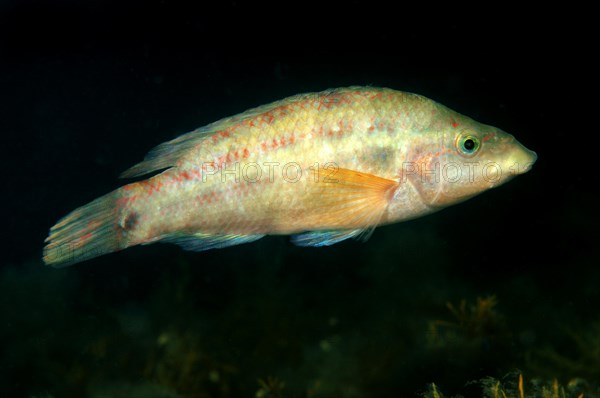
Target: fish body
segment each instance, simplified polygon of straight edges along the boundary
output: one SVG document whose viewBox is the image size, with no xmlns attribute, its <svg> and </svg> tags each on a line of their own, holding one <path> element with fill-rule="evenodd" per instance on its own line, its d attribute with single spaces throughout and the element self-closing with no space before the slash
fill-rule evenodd
<svg viewBox="0 0 600 398">
<path fill-rule="evenodd" d="M 123 173 L 123 177 L 136 177 L 163 170 L 153 177 L 126 185 L 70 213 L 51 229 L 44 252 L 44 262 L 54 266 L 64 266 L 136 245 L 160 241 L 177 243 L 190 251 L 224 247 L 255 240 L 265 235 L 292 234 L 294 244 L 310 246 L 330 245 L 351 237 L 365 239 L 376 226 L 416 218 L 469 198 L 528 170 L 535 161 L 535 153 L 526 149 L 510 135 L 494 127 L 479 123 L 423 96 L 383 88 L 351 87 L 298 95 L 221 120 L 160 145 L 149 153 L 145 160 Z"/>
</svg>

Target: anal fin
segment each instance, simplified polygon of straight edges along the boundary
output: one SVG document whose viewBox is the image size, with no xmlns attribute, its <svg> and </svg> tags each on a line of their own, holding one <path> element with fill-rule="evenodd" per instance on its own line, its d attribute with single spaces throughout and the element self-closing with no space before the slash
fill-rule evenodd
<svg viewBox="0 0 600 398">
<path fill-rule="evenodd" d="M 217 249 L 255 241 L 265 236 L 262 234 L 254 234 L 250 235 L 238 234 L 218 234 L 196 233 L 194 234 L 175 234 L 165 237 L 160 240 L 161 242 L 174 243 L 180 246 L 185 250 L 192 251 L 202 251 L 212 249 Z"/>
</svg>

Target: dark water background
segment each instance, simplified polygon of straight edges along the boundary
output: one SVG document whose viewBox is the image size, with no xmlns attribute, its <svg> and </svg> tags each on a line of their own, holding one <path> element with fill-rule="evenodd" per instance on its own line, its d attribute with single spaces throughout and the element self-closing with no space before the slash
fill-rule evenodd
<svg viewBox="0 0 600 398">
<path fill-rule="evenodd" d="M 0 132 L 2 139 L 2 257 L 0 264 L 0 397 L 413 397 L 427 392 L 432 381 L 447 395 L 483 396 L 481 378 L 493 377 L 515 396 L 517 375 L 522 371 L 528 396 L 542 396 L 542 386 L 556 378 L 567 396 L 599 396 L 600 364 L 600 283 L 594 135 L 598 135 L 594 96 L 587 32 L 567 13 L 499 16 L 495 11 L 473 19 L 455 10 L 418 12 L 400 17 L 392 9 L 363 2 L 344 3 L 339 13 L 323 15 L 318 4 L 292 4 L 292 11 L 278 10 L 278 17 L 256 16 L 254 6 L 240 4 L 176 6 L 168 2 L 0 1 Z M 48 228 L 69 211 L 119 186 L 118 174 L 141 159 L 151 147 L 204 124 L 294 94 L 352 85 L 372 85 L 419 93 L 473 118 L 511 133 L 540 156 L 532 171 L 497 189 L 428 217 L 378 229 L 366 244 L 348 241 L 329 248 L 297 248 L 284 237 L 270 237 L 252 244 L 195 254 L 166 244 L 135 248 L 60 270 L 45 268 L 39 259 Z"/>
</svg>

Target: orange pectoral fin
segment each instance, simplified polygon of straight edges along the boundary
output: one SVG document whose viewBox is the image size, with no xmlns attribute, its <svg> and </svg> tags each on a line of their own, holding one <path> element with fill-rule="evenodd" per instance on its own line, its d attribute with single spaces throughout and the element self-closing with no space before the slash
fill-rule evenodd
<svg viewBox="0 0 600 398">
<path fill-rule="evenodd" d="M 398 187 L 399 183 L 395 181 L 362 172 L 340 168 L 326 176 L 320 176 L 316 182 L 312 181 L 308 183 L 306 192 L 308 201 L 306 209 L 320 219 L 324 228 L 338 227 L 368 229 L 377 226 L 386 210 L 394 191 Z"/>
</svg>

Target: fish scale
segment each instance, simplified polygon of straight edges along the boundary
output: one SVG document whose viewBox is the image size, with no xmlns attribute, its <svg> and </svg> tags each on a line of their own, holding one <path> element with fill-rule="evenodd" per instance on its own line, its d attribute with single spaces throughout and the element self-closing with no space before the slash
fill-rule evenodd
<svg viewBox="0 0 600 398">
<path fill-rule="evenodd" d="M 535 153 L 526 149 L 510 135 L 494 127 L 479 123 L 422 96 L 384 88 L 350 87 L 293 96 L 216 122 L 178 137 L 153 149 L 144 160 L 123 173 L 122 177 L 136 177 L 163 170 L 158 174 L 145 180 L 126 185 L 72 212 L 51 228 L 44 252 L 44 262 L 54 266 L 65 266 L 132 246 L 160 241 L 175 243 L 190 251 L 220 248 L 253 241 L 265 235 L 290 234 L 297 245 L 325 246 L 350 238 L 367 238 L 376 226 L 416 218 L 469 198 L 528 170 L 536 159 Z M 483 171 L 491 169 L 491 164 L 498 168 L 500 177 L 492 181 Z"/>
</svg>

